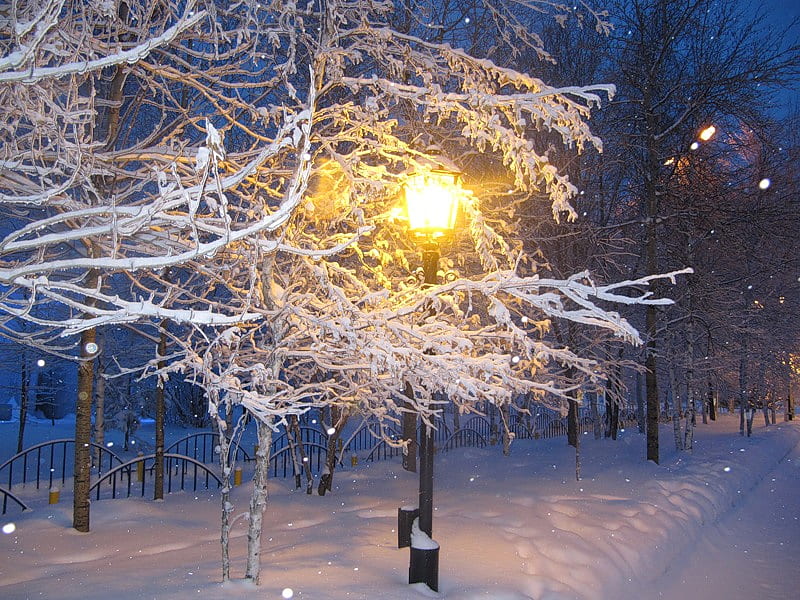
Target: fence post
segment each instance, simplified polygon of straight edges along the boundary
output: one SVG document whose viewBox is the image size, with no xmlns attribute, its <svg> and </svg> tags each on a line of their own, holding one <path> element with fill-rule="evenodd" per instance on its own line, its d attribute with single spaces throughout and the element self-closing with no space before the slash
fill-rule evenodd
<svg viewBox="0 0 800 600">
<path fill-rule="evenodd" d="M 241 466 L 237 466 L 234 470 L 234 486 L 238 486 L 241 485 L 242 481 L 242 468 Z"/>
<path fill-rule="evenodd" d="M 144 460 L 137 462 L 137 482 L 142 482 L 144 479 Z M 143 452 L 139 451 L 137 455 L 139 457 L 143 457 Z"/>
<path fill-rule="evenodd" d="M 50 505 L 58 503 L 60 498 L 60 492 L 59 488 L 51 488 L 49 491 L 49 497 L 48 502 Z"/>
</svg>

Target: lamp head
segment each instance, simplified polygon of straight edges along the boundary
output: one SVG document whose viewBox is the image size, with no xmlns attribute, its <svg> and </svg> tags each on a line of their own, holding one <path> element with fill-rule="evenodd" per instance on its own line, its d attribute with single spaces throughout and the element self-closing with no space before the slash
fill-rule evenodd
<svg viewBox="0 0 800 600">
<path fill-rule="evenodd" d="M 463 193 L 460 181 L 460 172 L 435 168 L 417 171 L 407 177 L 404 188 L 407 212 L 410 230 L 416 234 L 431 237 L 440 237 L 453 230 L 455 226 L 460 197 Z"/>
</svg>

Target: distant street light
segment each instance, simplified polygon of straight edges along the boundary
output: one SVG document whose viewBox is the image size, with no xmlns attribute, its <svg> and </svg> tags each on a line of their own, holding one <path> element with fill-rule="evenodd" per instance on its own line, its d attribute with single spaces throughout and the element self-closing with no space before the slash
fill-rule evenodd
<svg viewBox="0 0 800 600">
<path fill-rule="evenodd" d="M 716 133 L 716 129 L 714 125 L 710 125 L 703 129 L 699 134 L 699 139 L 703 141 L 707 141 L 711 139 L 714 135 Z"/>
<path fill-rule="evenodd" d="M 424 286 L 436 285 L 440 252 L 438 240 L 455 228 L 460 199 L 464 193 L 460 183 L 460 174 L 455 167 L 438 160 L 408 175 L 404 187 L 406 207 L 410 232 L 420 241 L 423 257 Z M 439 546 L 432 539 L 434 438 L 432 427 L 425 423 L 420 442 L 418 531 L 408 522 L 398 524 L 399 528 L 413 527 L 410 533 L 411 557 L 409 572 L 409 583 L 423 582 L 434 591 L 438 591 L 438 560 Z M 421 540 L 415 540 L 422 532 L 428 537 Z"/>
</svg>

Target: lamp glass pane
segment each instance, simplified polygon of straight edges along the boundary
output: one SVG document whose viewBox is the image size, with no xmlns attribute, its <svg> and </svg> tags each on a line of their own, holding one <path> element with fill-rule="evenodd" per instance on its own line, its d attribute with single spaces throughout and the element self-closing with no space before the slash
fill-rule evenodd
<svg viewBox="0 0 800 600">
<path fill-rule="evenodd" d="M 458 193 L 456 179 L 456 175 L 449 173 L 432 172 L 423 174 L 415 174 L 409 177 L 406 183 L 405 193 L 410 229 L 414 231 L 429 233 L 442 233 L 454 229 L 458 206 Z"/>
</svg>

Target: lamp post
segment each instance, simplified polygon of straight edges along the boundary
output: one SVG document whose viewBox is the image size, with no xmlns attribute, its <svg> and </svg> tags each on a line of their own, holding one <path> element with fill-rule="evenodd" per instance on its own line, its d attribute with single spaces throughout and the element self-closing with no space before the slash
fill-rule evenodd
<svg viewBox="0 0 800 600">
<path fill-rule="evenodd" d="M 407 176 L 404 191 L 410 231 L 421 244 L 423 264 L 423 285 L 427 287 L 436 284 L 440 256 L 439 239 L 454 229 L 460 196 L 464 193 L 460 186 L 460 173 L 441 162 L 437 162 Z M 438 591 L 438 544 L 432 540 L 434 438 L 432 427 L 425 423 L 419 446 L 420 453 L 419 484 L 418 533 L 413 526 L 414 513 L 410 513 L 411 531 L 402 531 L 409 528 L 409 513 L 401 509 L 399 517 L 399 546 L 405 545 L 403 540 L 410 542 L 411 554 L 409 573 L 409 583 L 423 582 L 434 591 Z"/>
</svg>

